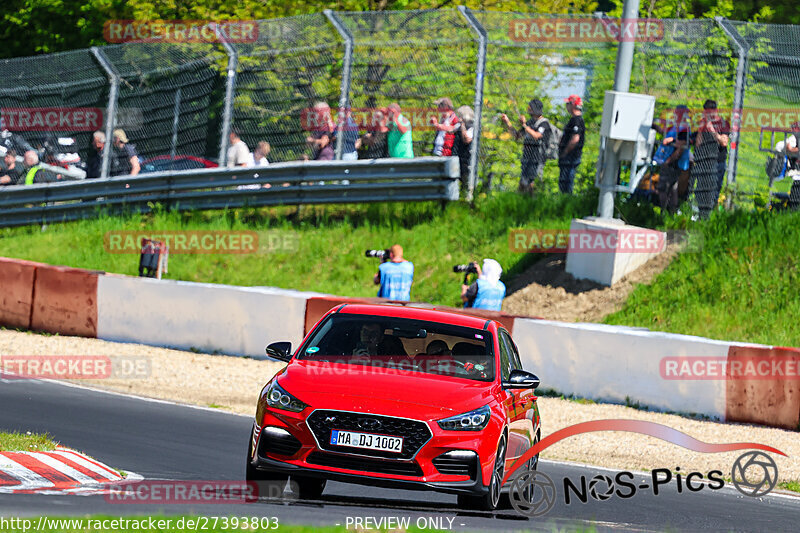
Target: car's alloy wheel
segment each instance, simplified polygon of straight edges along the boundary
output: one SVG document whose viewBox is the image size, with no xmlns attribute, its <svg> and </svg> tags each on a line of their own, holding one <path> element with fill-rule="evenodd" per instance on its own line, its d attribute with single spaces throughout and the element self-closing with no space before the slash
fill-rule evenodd
<svg viewBox="0 0 800 533">
<path fill-rule="evenodd" d="M 459 495 L 458 502 L 460 507 L 471 509 L 476 509 L 488 511 L 492 511 L 497 509 L 501 500 L 501 492 L 503 479 L 505 472 L 506 442 L 505 436 L 503 436 L 498 444 L 495 461 L 492 472 L 487 494 L 483 496 L 476 497 L 465 495 Z"/>
</svg>

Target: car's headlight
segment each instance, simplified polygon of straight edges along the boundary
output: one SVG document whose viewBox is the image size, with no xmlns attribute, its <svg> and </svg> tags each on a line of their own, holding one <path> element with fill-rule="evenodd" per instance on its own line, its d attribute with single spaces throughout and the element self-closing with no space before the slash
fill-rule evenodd
<svg viewBox="0 0 800 533">
<path fill-rule="evenodd" d="M 295 412 L 300 412 L 308 406 L 296 398 L 279 386 L 277 380 L 272 382 L 267 392 L 266 398 L 268 406 L 279 409 Z"/>
<path fill-rule="evenodd" d="M 491 411 L 488 405 L 478 409 L 455 416 L 443 419 L 437 422 L 441 429 L 445 430 L 464 431 L 478 431 L 483 429 L 487 426 L 491 416 Z"/>
</svg>

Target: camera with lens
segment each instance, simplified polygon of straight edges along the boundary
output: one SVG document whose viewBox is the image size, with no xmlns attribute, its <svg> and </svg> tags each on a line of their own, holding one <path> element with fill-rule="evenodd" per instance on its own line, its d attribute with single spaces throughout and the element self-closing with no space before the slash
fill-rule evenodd
<svg viewBox="0 0 800 533">
<path fill-rule="evenodd" d="M 473 262 L 466 264 L 453 265 L 453 273 L 464 273 L 464 284 L 468 284 L 469 276 L 471 274 L 478 274 L 477 265 Z"/>
<path fill-rule="evenodd" d="M 464 264 L 456 265 L 452 268 L 454 273 L 459 273 L 463 272 L 467 274 L 477 273 L 477 269 L 475 263 Z"/>
<path fill-rule="evenodd" d="M 369 249 L 365 251 L 365 257 L 369 257 L 378 258 L 383 262 L 387 262 L 391 259 L 390 254 L 390 249 Z"/>
</svg>

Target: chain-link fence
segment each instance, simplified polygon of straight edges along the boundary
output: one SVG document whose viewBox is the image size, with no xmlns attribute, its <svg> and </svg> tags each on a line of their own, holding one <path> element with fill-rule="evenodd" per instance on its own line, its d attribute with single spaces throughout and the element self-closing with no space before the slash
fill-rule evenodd
<svg viewBox="0 0 800 533">
<path fill-rule="evenodd" d="M 563 99 L 572 93 L 583 97 L 587 132 L 578 187 L 592 187 L 604 94 L 613 84 L 618 39 L 612 31 L 618 21 L 603 15 L 554 15 L 475 11 L 461 9 L 384 12 L 327 12 L 258 22 L 257 38 L 249 42 L 196 44 L 123 44 L 49 55 L 0 61 L 0 102 L 7 128 L 35 144 L 51 133 L 76 139 L 74 149 L 84 162 L 91 153 L 91 129 L 64 126 L 47 132 L 12 128 L 6 112 L 21 108 L 96 108 L 102 111 L 102 131 L 123 127 L 143 159 L 191 156 L 225 164 L 226 132 L 237 129 L 251 150 L 262 140 L 271 144 L 270 162 L 296 160 L 312 155 L 306 139 L 314 133 L 306 112 L 317 102 L 326 102 L 333 110 L 351 108 L 351 121 L 339 123 L 336 157 L 348 156 L 356 139 L 375 129 L 377 111 L 396 101 L 412 124 L 414 155 L 430 155 L 436 134 L 430 119 L 437 115 L 435 99 L 448 96 L 456 107 L 480 104 L 476 171 L 479 189 L 489 181 L 503 188 L 517 188 L 523 144 L 513 135 L 532 97 L 544 101 L 544 114 L 560 127 L 567 120 Z M 654 31 L 636 42 L 631 91 L 657 96 L 657 117 L 669 122 L 677 105 L 687 105 L 690 132 L 696 135 L 703 118 L 703 102 L 716 99 L 720 115 L 735 125 L 725 150 L 703 152 L 703 138 L 690 137 L 695 164 L 681 188 L 693 191 L 696 202 L 704 212 L 714 207 L 720 175 L 742 192 L 764 191 L 769 183 L 763 166 L 777 142 L 790 139 L 800 103 L 800 27 L 705 19 L 645 21 Z M 557 165 L 550 162 L 545 168 L 545 183 L 554 188 Z M 791 179 L 776 183 L 788 191 Z M 503 122 L 503 113 L 511 120 L 511 129 Z M 486 35 L 485 58 L 480 37 Z"/>
</svg>

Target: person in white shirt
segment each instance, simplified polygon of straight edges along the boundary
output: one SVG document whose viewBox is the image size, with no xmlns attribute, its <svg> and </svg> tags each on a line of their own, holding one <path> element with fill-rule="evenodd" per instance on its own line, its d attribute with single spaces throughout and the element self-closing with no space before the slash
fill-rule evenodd
<svg viewBox="0 0 800 533">
<path fill-rule="evenodd" d="M 232 128 L 229 135 L 230 145 L 227 151 L 227 167 L 243 166 L 244 167 L 249 166 L 251 160 L 251 155 L 248 147 L 240 137 L 240 133 L 237 129 Z"/>
</svg>

